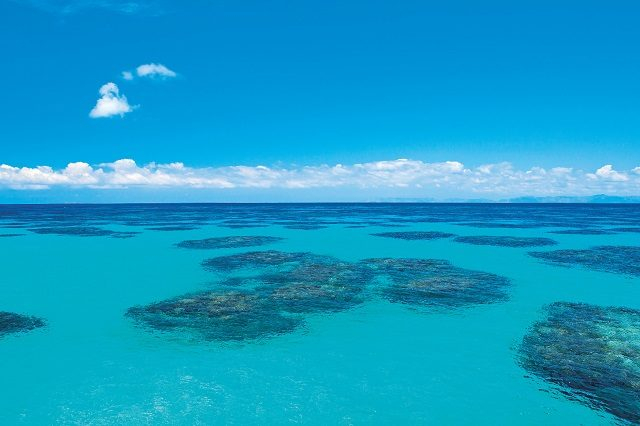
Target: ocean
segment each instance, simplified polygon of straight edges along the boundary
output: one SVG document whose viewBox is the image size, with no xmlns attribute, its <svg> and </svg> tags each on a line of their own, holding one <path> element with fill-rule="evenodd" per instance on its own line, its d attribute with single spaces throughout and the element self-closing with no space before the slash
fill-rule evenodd
<svg viewBox="0 0 640 426">
<path fill-rule="evenodd" d="M 640 422 L 640 205 L 554 204 L 134 204 L 112 205 L 0 205 L 0 366 L 0 424 L 130 425 L 145 424 L 326 424 L 577 425 L 636 424 Z"/>
</svg>

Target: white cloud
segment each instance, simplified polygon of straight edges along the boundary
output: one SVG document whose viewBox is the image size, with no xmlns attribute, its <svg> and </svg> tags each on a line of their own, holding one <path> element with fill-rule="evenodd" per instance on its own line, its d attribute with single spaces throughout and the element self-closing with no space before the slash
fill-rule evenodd
<svg viewBox="0 0 640 426">
<path fill-rule="evenodd" d="M 178 76 L 176 73 L 165 66 L 166 65 L 160 64 L 151 63 L 141 65 L 136 68 L 136 72 L 137 76 L 142 77 L 155 77 L 170 78 Z"/>
<path fill-rule="evenodd" d="M 616 181 L 625 181 L 629 180 L 628 176 L 613 169 L 612 165 L 606 165 L 596 170 L 595 175 L 599 178 L 607 180 Z"/>
<path fill-rule="evenodd" d="M 126 96 L 120 94 L 118 86 L 114 83 L 110 82 L 101 87 L 99 91 L 101 97 L 97 100 L 96 104 L 89 114 L 90 118 L 99 118 L 110 117 L 116 115 L 125 116 L 123 115 L 132 111 L 133 111 L 133 107 L 128 103 Z"/>
<path fill-rule="evenodd" d="M 473 168 L 465 167 L 462 163 L 453 161 L 434 163 L 405 159 L 352 164 L 321 165 L 296 167 L 238 166 L 192 168 L 178 162 L 165 164 L 151 163 L 140 167 L 133 159 L 121 159 L 114 162 L 94 166 L 81 162 L 71 163 L 59 171 L 45 165 L 31 168 L 0 165 L 0 186 L 18 189 L 41 189 L 55 187 L 124 188 L 134 187 L 173 188 L 281 188 L 286 189 L 349 188 L 373 194 L 383 189 L 394 191 L 409 191 L 420 196 L 432 196 L 435 192 L 447 197 L 472 196 L 497 198 L 527 195 L 536 196 L 608 194 L 613 195 L 640 195 L 640 174 L 615 171 L 609 164 L 591 173 L 567 167 L 544 168 L 534 167 L 528 170 L 518 170 L 509 163 L 488 164 Z"/>
<path fill-rule="evenodd" d="M 123 79 L 129 81 L 134 79 L 133 75 L 131 71 L 123 71 L 121 74 Z"/>
</svg>

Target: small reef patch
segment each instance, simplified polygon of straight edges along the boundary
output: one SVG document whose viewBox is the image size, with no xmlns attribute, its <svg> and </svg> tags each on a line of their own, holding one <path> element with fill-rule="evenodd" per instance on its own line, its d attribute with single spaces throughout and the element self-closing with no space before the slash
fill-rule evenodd
<svg viewBox="0 0 640 426">
<path fill-rule="evenodd" d="M 29 231 L 39 234 L 48 234 L 65 236 L 94 237 L 104 236 L 114 238 L 131 238 L 138 234 L 138 232 L 125 231 L 125 232 L 114 231 L 97 227 L 87 226 L 71 226 L 67 227 L 48 227 L 30 228 Z"/>
<path fill-rule="evenodd" d="M 285 238 L 268 236 L 230 236 L 226 237 L 218 237 L 196 240 L 186 240 L 176 244 L 176 247 L 190 249 L 214 249 L 237 248 L 259 246 L 275 243 L 283 240 Z"/>
<path fill-rule="evenodd" d="M 252 269 L 281 266 L 294 262 L 299 262 L 306 258 L 313 255 L 309 253 L 291 253 L 272 250 L 266 251 L 257 251 L 241 253 L 225 256 L 221 256 L 209 259 L 202 262 L 204 269 L 214 272 L 226 272 L 244 268 Z"/>
<path fill-rule="evenodd" d="M 30 316 L 9 312 L 0 312 L 0 338 L 8 334 L 30 331 L 37 328 L 44 327 L 46 324 L 44 320 L 38 317 Z"/>
<path fill-rule="evenodd" d="M 594 409 L 603 410 L 630 424 L 640 424 L 640 311 L 625 308 L 605 307 L 575 303 L 556 302 L 545 308 L 546 319 L 534 324 L 524 338 L 519 348 L 519 363 L 525 370 L 558 387 L 558 391 L 569 399 L 578 401 Z"/>
<path fill-rule="evenodd" d="M 166 232 L 175 231 L 186 231 L 199 229 L 198 227 L 186 225 L 176 225 L 174 226 L 167 226 L 151 227 L 145 228 L 146 230 L 153 231 L 168 231 Z"/>
<path fill-rule="evenodd" d="M 526 247 L 549 246 L 558 244 L 553 239 L 541 237 L 525 237 L 503 236 L 461 236 L 454 239 L 456 242 L 474 245 L 483 245 L 505 247 L 512 247 L 516 248 L 521 247 Z"/>
<path fill-rule="evenodd" d="M 609 235 L 617 233 L 613 230 L 605 229 L 567 229 L 565 230 L 548 231 L 549 233 L 563 235 Z"/>
<path fill-rule="evenodd" d="M 582 249 L 574 250 L 570 249 L 538 252 L 530 252 L 529 255 L 542 260 L 550 264 L 565 266 L 580 266 L 588 269 L 613 273 L 636 276 L 640 276 L 640 247 L 632 246 L 597 246 L 587 249 Z"/>
<path fill-rule="evenodd" d="M 376 233 L 370 234 L 373 236 L 398 239 L 405 240 L 430 240 L 450 238 L 455 236 L 455 234 L 448 233 L 444 232 L 430 231 L 407 231 L 403 232 L 388 232 Z"/>
</svg>

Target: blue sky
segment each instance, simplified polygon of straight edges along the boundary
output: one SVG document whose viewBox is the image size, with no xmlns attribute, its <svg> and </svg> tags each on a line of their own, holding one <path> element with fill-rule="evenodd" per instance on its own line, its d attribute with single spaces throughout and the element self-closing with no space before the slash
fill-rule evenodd
<svg viewBox="0 0 640 426">
<path fill-rule="evenodd" d="M 305 166 L 372 164 L 404 158 L 430 164 L 459 161 L 473 175 L 482 165 L 509 162 L 517 172 L 558 167 L 573 168 L 571 176 L 586 179 L 607 164 L 620 176 L 610 175 L 607 185 L 557 188 L 557 193 L 600 191 L 640 195 L 637 168 L 640 164 L 640 3 L 631 1 L 600 2 L 580 1 L 461 1 L 439 2 L 369 1 L 215 1 L 18 0 L 0 2 L 0 78 L 4 83 L 0 114 L 0 163 L 17 168 L 47 166 L 58 172 L 73 162 L 87 163 L 94 170 L 120 159 L 135 159 L 137 165 L 182 163 L 197 175 L 228 166 L 263 166 L 295 173 Z M 91 118 L 89 114 L 99 97 L 98 89 L 113 81 L 133 111 L 107 118 Z M 6 177 L 0 199 L 28 198 L 34 195 L 15 195 L 12 191 L 46 189 L 47 184 Z M 400 180 L 413 188 L 406 196 L 439 196 L 438 185 L 427 179 Z M 147 64 L 161 64 L 178 74 L 174 77 L 137 77 L 135 68 Z M 58 199 L 72 198 L 77 186 L 65 184 L 52 193 Z M 495 196 L 539 193 L 523 186 L 496 192 Z M 359 179 L 344 186 L 374 188 Z M 368 198 L 387 194 L 370 188 Z M 132 81 L 122 78 L 123 70 L 134 73 Z M 232 180 L 227 195 L 241 185 Z M 474 195 L 471 185 L 460 196 Z M 349 189 L 334 192 L 348 198 Z M 282 184 L 279 195 L 292 186 Z"/>
</svg>

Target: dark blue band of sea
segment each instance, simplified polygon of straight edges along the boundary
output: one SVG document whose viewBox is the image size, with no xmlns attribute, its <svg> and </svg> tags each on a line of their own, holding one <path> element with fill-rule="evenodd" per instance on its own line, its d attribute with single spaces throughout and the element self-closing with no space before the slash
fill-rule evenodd
<svg viewBox="0 0 640 426">
<path fill-rule="evenodd" d="M 117 225 L 150 228 L 162 231 L 194 229 L 209 225 L 232 228 L 249 228 L 276 225 L 299 230 L 318 230 L 330 225 L 342 225 L 346 227 L 396 227 L 414 223 L 449 223 L 463 225 L 467 227 L 517 229 L 554 228 L 553 232 L 568 234 L 599 234 L 636 232 L 640 227 L 640 207 L 636 204 L 534 204 L 392 203 L 302 203 L 298 204 L 90 204 L 0 205 L 0 226 L 6 228 L 22 228 L 37 233 L 84 236 L 99 236 L 127 238 L 136 234 L 110 230 L 109 226 Z"/>
<path fill-rule="evenodd" d="M 557 302 L 544 308 L 545 318 L 534 325 L 525 336 L 519 348 L 519 362 L 527 371 L 553 384 L 562 395 L 585 404 L 593 408 L 604 410 L 631 424 L 640 424 L 640 311 L 626 308 L 602 307 L 586 304 Z"/>
</svg>

